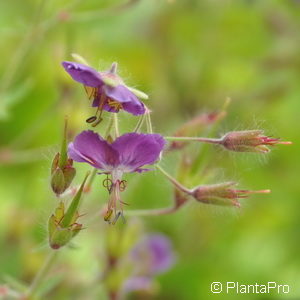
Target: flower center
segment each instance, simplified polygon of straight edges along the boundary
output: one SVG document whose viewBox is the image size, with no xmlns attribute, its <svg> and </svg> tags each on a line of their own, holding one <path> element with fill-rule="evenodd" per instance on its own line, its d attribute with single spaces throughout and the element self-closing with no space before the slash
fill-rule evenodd
<svg viewBox="0 0 300 300">
<path fill-rule="evenodd" d="M 108 100 L 107 98 L 107 104 L 111 107 L 117 112 L 121 109 L 123 109 L 123 107 L 121 103 L 109 98 Z"/>
<path fill-rule="evenodd" d="M 111 179 L 110 179 L 107 174 L 107 178 L 103 180 L 103 186 L 108 190 L 110 197 L 106 213 L 104 216 L 104 220 L 111 224 L 115 224 L 119 217 L 121 216 L 124 222 L 124 219 L 125 221 L 123 214 L 123 204 L 127 205 L 128 204 L 122 201 L 120 196 L 120 192 L 123 192 L 125 189 L 127 184 L 126 180 L 122 180 L 123 171 L 122 171 L 118 169 L 113 169 L 111 172 Z M 110 219 L 114 216 L 113 220 Z"/>
</svg>

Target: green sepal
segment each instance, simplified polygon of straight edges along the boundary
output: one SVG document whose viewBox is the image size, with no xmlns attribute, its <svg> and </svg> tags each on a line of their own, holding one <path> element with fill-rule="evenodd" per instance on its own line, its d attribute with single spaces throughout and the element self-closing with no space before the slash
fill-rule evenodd
<svg viewBox="0 0 300 300">
<path fill-rule="evenodd" d="M 106 86 L 107 85 L 111 87 L 115 87 L 119 85 L 121 83 L 118 81 L 113 79 L 106 76 L 103 76 L 102 79 Z"/>
<path fill-rule="evenodd" d="M 129 90 L 139 98 L 143 100 L 148 100 L 149 98 L 149 96 L 145 93 L 137 89 L 131 87 L 127 87 Z"/>
<path fill-rule="evenodd" d="M 86 177 L 85 177 L 83 182 L 80 187 L 73 199 L 61 223 L 62 227 L 67 227 L 71 225 L 75 215 L 76 215 L 80 202 L 80 200 L 85 183 L 89 175 L 89 173 L 87 173 Z"/>
<path fill-rule="evenodd" d="M 52 189 L 56 194 L 60 194 L 64 192 L 65 190 L 65 180 L 63 172 L 60 168 L 57 168 L 52 175 L 51 181 L 51 185 Z"/>
<path fill-rule="evenodd" d="M 65 190 L 70 186 L 76 174 L 76 169 L 72 167 L 68 167 L 68 165 L 63 171 L 65 183 Z"/>
</svg>

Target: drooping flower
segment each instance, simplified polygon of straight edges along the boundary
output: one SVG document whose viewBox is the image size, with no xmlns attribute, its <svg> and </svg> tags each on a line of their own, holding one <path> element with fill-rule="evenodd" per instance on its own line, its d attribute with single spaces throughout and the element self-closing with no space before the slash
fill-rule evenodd
<svg viewBox="0 0 300 300">
<path fill-rule="evenodd" d="M 280 141 L 280 139 L 267 136 L 265 136 L 263 130 L 248 130 L 246 131 L 233 131 L 226 134 L 220 139 L 219 143 L 228 150 L 239 152 L 251 152 L 266 153 L 270 151 L 269 146 L 273 146 L 279 144 L 291 144 L 291 142 L 285 141 Z"/>
<path fill-rule="evenodd" d="M 131 253 L 132 258 L 135 263 L 136 261 L 136 268 L 135 273 L 141 275 L 147 275 L 152 276 L 164 272 L 170 268 L 173 264 L 175 259 L 172 249 L 171 244 L 169 239 L 163 235 L 159 234 L 153 234 L 145 237 L 140 241 L 136 245 L 133 249 Z"/>
<path fill-rule="evenodd" d="M 170 240 L 162 234 L 152 234 L 146 236 L 139 241 L 131 251 L 130 255 L 131 261 L 133 265 L 133 271 L 131 277 L 126 280 L 124 284 L 124 288 L 125 292 L 138 291 L 150 291 L 153 287 L 154 282 L 153 280 L 155 275 L 165 272 L 172 267 L 175 261 L 175 257 Z"/>
<path fill-rule="evenodd" d="M 64 68 L 74 80 L 84 85 L 89 98 L 93 100 L 92 106 L 97 108 L 96 116 L 99 111 L 98 121 L 100 119 L 102 110 L 115 113 L 122 109 L 134 115 L 143 115 L 146 111 L 144 104 L 138 98 L 148 99 L 147 95 L 135 89 L 126 86 L 122 79 L 117 74 L 117 64 L 113 62 L 111 69 L 107 71 L 101 71 L 99 72 L 92 68 L 86 65 L 74 62 L 63 61 L 62 64 Z M 93 122 L 98 118 L 94 116 L 86 121 L 88 122 Z"/>
<path fill-rule="evenodd" d="M 125 183 L 122 179 L 123 173 L 134 172 L 140 172 L 148 170 L 143 168 L 144 165 L 154 164 L 159 158 L 165 144 L 164 138 L 158 134 L 148 134 L 128 133 L 118 137 L 115 141 L 110 144 L 95 132 L 89 130 L 81 133 L 75 138 L 74 142 L 69 144 L 68 152 L 70 157 L 75 161 L 87 163 L 100 170 L 106 174 L 111 175 L 111 179 L 105 179 L 104 184 L 108 189 L 111 195 L 108 207 L 106 218 L 109 220 L 113 210 L 117 218 L 120 215 L 116 213 L 117 202 L 120 206 L 122 212 L 122 202 L 118 193 L 124 189 Z"/>
</svg>

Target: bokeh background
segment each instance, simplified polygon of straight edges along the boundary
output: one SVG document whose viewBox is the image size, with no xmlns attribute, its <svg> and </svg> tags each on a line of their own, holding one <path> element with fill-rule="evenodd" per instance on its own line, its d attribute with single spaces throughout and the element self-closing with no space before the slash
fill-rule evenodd
<svg viewBox="0 0 300 300">
<path fill-rule="evenodd" d="M 163 233 L 171 239 L 177 259 L 176 264 L 167 272 L 158 276 L 156 293 L 151 296 L 132 296 L 132 299 L 161 299 L 188 300 L 209 299 L 300 299 L 300 264 L 299 153 L 298 148 L 300 96 L 300 2 L 296 0 L 235 1 L 197 0 L 133 0 L 128 2 L 119 0 L 57 1 L 12 0 L 0 2 L 0 249 L 0 274 L 2 283 L 7 282 L 11 285 L 30 282 L 41 266 L 49 250 L 47 242 L 47 221 L 57 202 L 49 187 L 51 159 L 59 148 L 64 115 L 69 115 L 71 136 L 88 127 L 84 120 L 93 114 L 82 87 L 71 80 L 60 65 L 62 60 L 72 60 L 71 53 L 79 53 L 97 69 L 106 70 L 114 60 L 119 63 L 119 71 L 127 83 L 150 94 L 148 105 L 153 111 L 154 131 L 170 136 L 180 125 L 201 112 L 219 111 L 228 97 L 232 98 L 227 117 L 208 133 L 217 137 L 229 130 L 262 129 L 269 135 L 293 141 L 293 146 L 279 146 L 267 155 L 232 153 L 210 146 L 201 151 L 200 169 L 213 170 L 210 183 L 236 179 L 244 189 L 272 189 L 271 195 L 257 195 L 242 201 L 242 209 L 208 206 L 192 201 L 174 215 L 144 218 L 139 221 L 144 231 Z M 101 271 L 105 244 L 106 227 L 100 216 L 74 240 L 73 249 L 63 248 L 51 274 L 49 292 L 43 299 L 106 299 L 105 287 L 95 277 Z M 172 202 L 173 194 L 171 185 L 156 171 L 128 177 L 128 187 L 123 199 L 131 204 L 129 209 L 164 207 Z M 212 281 L 236 281 L 242 284 L 264 284 L 270 281 L 290 285 L 290 294 L 255 295 L 213 294 L 209 290 Z M 92 194 L 87 197 L 82 210 L 88 215 L 81 219 L 83 223 L 106 203 L 107 195 L 101 189 L 101 180 L 97 178 Z M 180 159 L 180 151 L 163 158 L 162 164 L 170 173 L 177 174 L 176 162 Z M 121 131 L 129 130 L 137 119 L 121 112 Z M 79 165 L 75 183 L 80 183 L 87 168 Z M 199 171 L 198 183 L 204 182 Z"/>
</svg>

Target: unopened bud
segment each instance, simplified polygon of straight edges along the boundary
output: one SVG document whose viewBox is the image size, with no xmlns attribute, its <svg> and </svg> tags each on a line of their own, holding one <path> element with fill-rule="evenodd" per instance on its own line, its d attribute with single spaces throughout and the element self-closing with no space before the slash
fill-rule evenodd
<svg viewBox="0 0 300 300">
<path fill-rule="evenodd" d="M 78 211 L 80 200 L 85 183 L 89 174 L 87 174 L 77 193 L 74 197 L 70 205 L 69 206 L 67 211 L 65 211 L 65 207 L 63 202 L 60 202 L 58 207 L 56 208 L 55 213 L 51 215 L 48 222 L 49 244 L 52 249 L 58 249 L 67 244 L 73 238 L 77 235 L 82 228 L 82 224 L 76 223 L 79 217 Z"/>
<path fill-rule="evenodd" d="M 247 198 L 250 194 L 259 193 L 270 193 L 270 190 L 250 191 L 252 190 L 238 190 L 233 187 L 237 184 L 234 182 L 227 182 L 223 183 L 217 184 L 199 186 L 195 188 L 191 191 L 191 195 L 198 201 L 203 203 L 210 204 L 225 206 L 235 206 L 240 207 L 240 203 L 239 203 L 238 199 Z"/>
<path fill-rule="evenodd" d="M 64 134 L 62 142 L 61 149 L 60 153 L 56 154 L 53 160 L 51 168 L 51 186 L 53 191 L 58 195 L 62 194 L 71 184 L 75 176 L 76 172 L 75 168 L 73 166 L 73 159 L 68 158 L 67 151 L 67 119 L 65 119 Z"/>
<path fill-rule="evenodd" d="M 71 184 L 76 174 L 76 169 L 72 166 L 74 162 L 70 159 L 68 159 L 65 165 L 66 166 L 60 167 L 58 162 L 59 160 L 60 155 L 61 154 L 57 153 L 53 161 L 51 171 L 52 171 L 51 176 L 52 174 L 51 181 L 51 187 L 55 194 L 59 195 L 63 193 Z"/>
<path fill-rule="evenodd" d="M 263 130 L 249 130 L 247 131 L 236 131 L 230 132 L 224 135 L 220 140 L 220 144 L 224 146 L 228 150 L 239 152 L 251 152 L 266 153 L 270 151 L 269 146 L 273 146 L 279 144 L 291 144 L 291 142 L 284 141 L 280 141 L 280 139 L 276 138 L 272 138 L 268 136 L 265 136 Z"/>
</svg>

